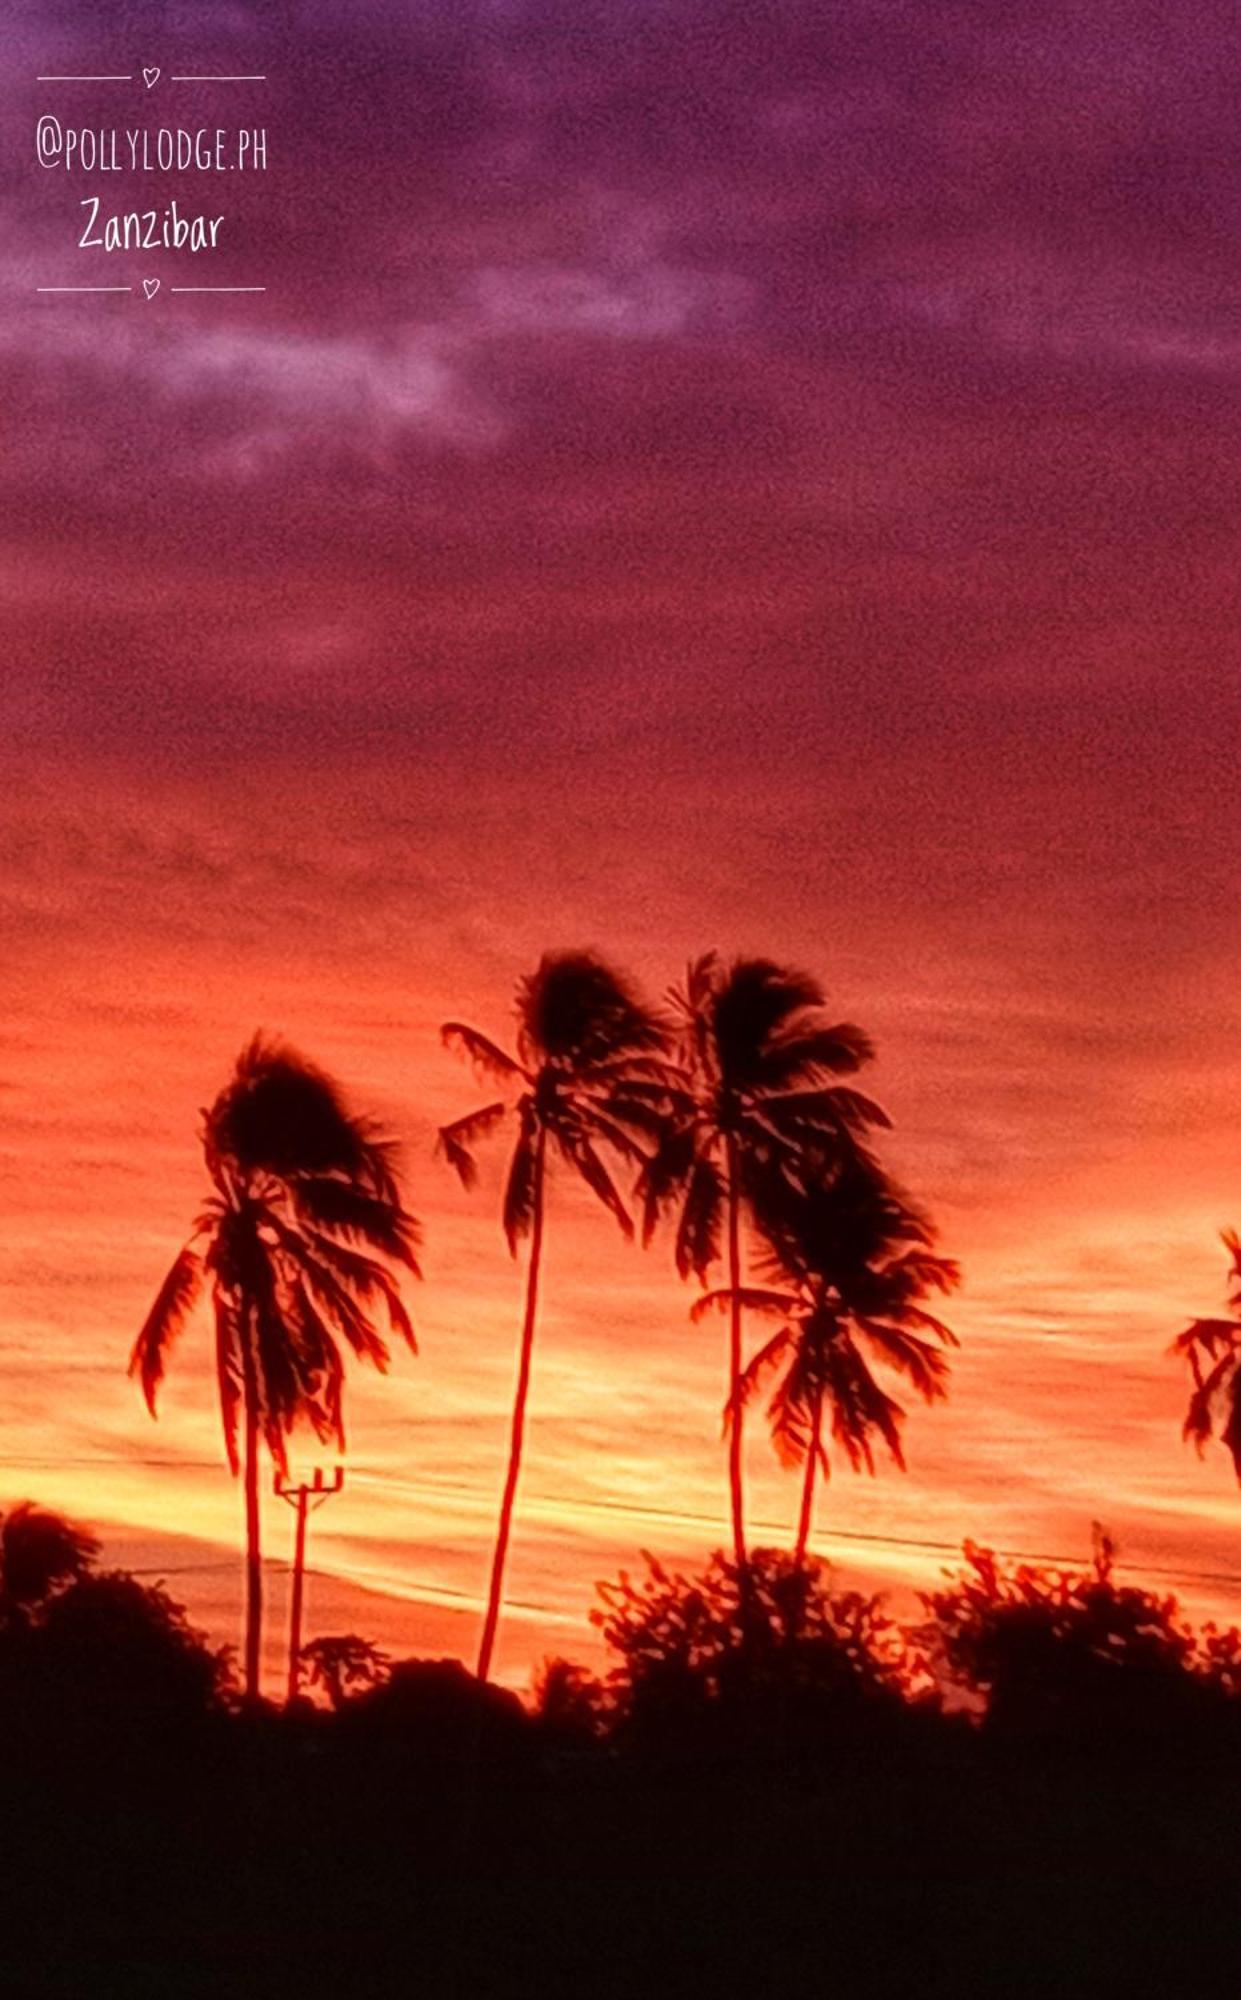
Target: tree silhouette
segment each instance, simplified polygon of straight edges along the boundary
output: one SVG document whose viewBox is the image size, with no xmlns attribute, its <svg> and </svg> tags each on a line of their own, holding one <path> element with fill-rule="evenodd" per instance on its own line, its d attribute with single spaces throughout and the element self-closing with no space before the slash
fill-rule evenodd
<svg viewBox="0 0 1241 2000">
<path fill-rule="evenodd" d="M 1201 1319 L 1193 1321 L 1174 1341 L 1171 1352 L 1184 1356 L 1189 1365 L 1194 1385 L 1184 1422 L 1183 1436 L 1194 1441 L 1200 1453 L 1219 1426 L 1219 1437 L 1231 1456 L 1238 1479 L 1241 1483 L 1241 1236 L 1231 1230 L 1222 1232 L 1222 1240 L 1231 1260 L 1229 1302 L 1233 1316 L 1228 1319 Z"/>
<path fill-rule="evenodd" d="M 219 1710 L 234 1693 L 230 1648 L 213 1648 L 160 1583 L 146 1584 L 126 1570 L 81 1575 L 52 1599 L 39 1625 L 27 1664 L 39 1683 L 37 1699 L 44 1713 L 62 1727 L 76 1723 L 101 1744 L 108 1732 L 121 1731 L 124 1738 L 191 1723 Z"/>
<path fill-rule="evenodd" d="M 501 1504 L 477 1674 L 483 1680 L 489 1674 L 501 1607 L 504 1573 L 521 1459 L 544 1236 L 548 1147 L 587 1184 L 629 1237 L 633 1226 L 600 1148 L 633 1163 L 642 1159 L 641 1136 L 657 1134 L 665 1090 L 658 1058 L 665 1045 L 665 1028 L 617 971 L 592 952 L 546 953 L 534 974 L 520 982 L 517 994 L 517 1055 L 510 1055 L 478 1031 L 455 1021 L 443 1026 L 443 1040 L 507 1090 L 510 1097 L 493 1102 L 441 1129 L 439 1145 L 467 1188 L 476 1180 L 473 1146 L 511 1115 L 517 1128 L 503 1199 L 502 1223 L 512 1255 L 529 1238 L 525 1303 L 512 1417 L 509 1461 Z"/>
<path fill-rule="evenodd" d="M 635 1579 L 628 1571 L 596 1587 L 601 1604 L 590 1613 L 616 1663 L 608 1677 L 609 1704 L 619 1736 L 662 1743 L 679 1755 L 709 1743 L 717 1753 L 765 1756 L 783 1745 L 796 1756 L 805 1750 L 823 1722 L 842 1724 L 851 1735 L 859 1719 L 859 1703 L 892 1713 L 920 1671 L 878 1595 L 832 1591 L 827 1567 L 812 1559 L 799 1565 L 786 1552 L 756 1548 L 743 1570 L 720 1551 L 692 1577 L 671 1569 L 644 1550 L 646 1574 Z"/>
<path fill-rule="evenodd" d="M 0 1522 L 0 1625 L 8 1629 L 27 1627 L 33 1618 L 43 1613 L 54 1596 L 88 1572 L 99 1549 L 98 1538 L 59 1515 L 25 1500 L 11 1507 Z"/>
<path fill-rule="evenodd" d="M 1212 1634 L 1216 1646 L 1200 1645 L 1173 1597 L 1117 1584 L 1112 1539 L 1096 1524 L 1093 1563 L 1080 1569 L 1005 1562 L 993 1552 L 966 1541 L 963 1568 L 921 1599 L 934 1621 L 919 1636 L 939 1663 L 941 1678 L 955 1680 L 969 1695 L 983 1697 L 987 1726 L 997 1732 L 1068 1734 L 1101 1740 L 1130 1732 L 1147 1741 L 1178 1714 L 1191 1717 L 1204 1698 L 1224 1694 L 1236 1659 L 1235 1635 Z"/>
<path fill-rule="evenodd" d="M 383 1371 L 390 1354 L 376 1323 L 379 1314 L 414 1349 L 414 1333 L 389 1263 L 416 1270 L 417 1225 L 401 1203 L 391 1145 L 345 1108 L 335 1083 L 297 1054 L 256 1037 L 238 1058 L 233 1077 L 204 1116 L 202 1140 L 212 1192 L 190 1239 L 172 1264 L 130 1357 L 152 1414 L 172 1344 L 208 1285 L 215 1319 L 217 1377 L 226 1452 L 234 1477 L 244 1461 L 247 1559 L 245 1687 L 249 1702 L 259 1697 L 262 1608 L 259 1491 L 260 1441 L 281 1473 L 287 1471 L 286 1437 L 296 1420 L 306 1418 L 318 1436 L 344 1449 L 342 1343 Z"/>
<path fill-rule="evenodd" d="M 743 1215 L 766 1184 L 800 1185 L 807 1157 L 852 1151 L 869 1127 L 888 1123 L 880 1108 L 856 1091 L 829 1079 L 854 1072 L 873 1055 L 869 1039 L 858 1026 L 828 1021 L 823 990 L 815 978 L 759 958 L 740 958 L 727 967 L 711 952 L 690 965 L 684 986 L 671 993 L 679 1028 L 675 1063 L 669 1069 L 671 1114 L 640 1179 L 647 1241 L 663 1212 L 678 1207 L 674 1257 L 682 1278 L 694 1272 L 703 1283 L 723 1252 L 726 1259 L 729 1324 L 727 1408 L 736 1413 L 728 1428 L 728 1466 L 734 1559 L 743 1572 L 746 1558 L 740 1408 L 743 1304 L 741 1229 Z"/>
<path fill-rule="evenodd" d="M 390 1666 L 389 1656 L 375 1645 L 356 1634 L 318 1636 L 302 1647 L 300 1657 L 309 1685 L 319 1689 L 334 1710 L 340 1709 L 346 1700 L 379 1685 L 386 1679 Z"/>
<path fill-rule="evenodd" d="M 762 1205 L 761 1226 L 768 1245 L 758 1264 L 767 1285 L 740 1288 L 740 1305 L 782 1323 L 745 1369 L 728 1418 L 735 1427 L 743 1404 L 774 1376 L 776 1384 L 768 1406 L 772 1438 L 782 1463 L 804 1468 L 795 1560 L 805 1563 L 817 1471 L 831 1475 L 824 1425 L 854 1470 L 874 1471 L 874 1445 L 883 1443 L 898 1466 L 905 1468 L 899 1431 L 905 1412 L 875 1377 L 874 1368 L 903 1377 L 928 1403 L 946 1394 L 947 1360 L 937 1344 L 955 1345 L 955 1336 L 924 1304 L 930 1294 L 950 1291 L 960 1276 L 954 1262 L 932 1253 L 932 1227 L 874 1163 L 856 1156 L 805 1188 L 786 1185 Z M 739 1297 L 728 1289 L 705 1293 L 692 1310 L 696 1319 L 715 1309 L 734 1311 Z"/>
</svg>

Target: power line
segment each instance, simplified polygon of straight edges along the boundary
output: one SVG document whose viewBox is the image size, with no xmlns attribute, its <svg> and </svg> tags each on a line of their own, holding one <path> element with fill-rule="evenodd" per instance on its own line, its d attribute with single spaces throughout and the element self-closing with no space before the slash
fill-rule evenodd
<svg viewBox="0 0 1241 2000">
<path fill-rule="evenodd" d="M 523 1496 L 522 1506 L 569 1512 L 604 1513 L 714 1531 L 721 1525 L 716 1515 L 645 1503 L 596 1497 L 532 1493 Z M 56 1460 L 6 1457 L 0 1463 L 23 1470 L 55 1471 L 105 1466 L 173 1471 L 218 1470 L 218 1460 L 89 1456 Z M 820 1546 L 842 1543 L 912 1553 L 960 1556 L 963 1541 L 839 1528 L 815 1538 Z M 417 1481 L 362 1466 L 353 1468 L 354 1479 L 392 1488 L 422 1498 L 453 1496 L 491 1506 L 492 1492 L 462 1481 Z M 1241 1573 L 1206 1571 L 1187 1567 L 1140 1564 L 1143 1575 L 1164 1581 L 1241 1588 Z M 995 1546 L 992 1552 L 1004 1559 L 1075 1568 L 1082 1560 L 1082 1552 L 1066 1553 Z M 206 1564 L 133 1572 L 137 1574 L 177 1574 L 230 1565 Z M 787 1523 L 759 1521 L 752 1524 L 759 1532 L 783 1535 Z M 545 1607 L 527 1606 L 533 1612 Z"/>
</svg>

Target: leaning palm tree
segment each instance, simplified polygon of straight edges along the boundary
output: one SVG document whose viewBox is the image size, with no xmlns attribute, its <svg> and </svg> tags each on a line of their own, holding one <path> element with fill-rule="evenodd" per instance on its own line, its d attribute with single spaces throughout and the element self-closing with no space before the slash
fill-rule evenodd
<svg viewBox="0 0 1241 2000">
<path fill-rule="evenodd" d="M 1231 1260 L 1229 1303 L 1232 1318 L 1194 1320 L 1174 1341 L 1172 1351 L 1187 1358 L 1194 1384 L 1182 1433 L 1202 1451 L 1219 1424 L 1219 1437 L 1231 1456 L 1238 1479 L 1241 1483 L 1241 1236 L 1232 1231 L 1223 1231 L 1222 1240 Z"/>
<path fill-rule="evenodd" d="M 741 958 L 726 967 L 713 952 L 690 964 L 685 985 L 671 994 L 679 1025 L 677 1059 L 670 1072 L 671 1115 L 639 1179 L 647 1241 L 664 1211 L 678 1209 L 674 1256 L 682 1278 L 694 1273 L 703 1284 L 723 1253 L 726 1258 L 729 1325 L 727 1407 L 735 1413 L 728 1427 L 728 1466 L 734 1559 L 742 1572 L 746 1561 L 740 1387 L 742 1375 L 742 1223 L 765 1186 L 799 1186 L 809 1154 L 841 1157 L 858 1149 L 869 1128 L 888 1123 L 879 1106 L 834 1078 L 854 1072 L 874 1054 L 868 1036 L 853 1024 L 830 1022 L 819 981 L 762 958 Z"/>
<path fill-rule="evenodd" d="M 279 1472 L 287 1472 L 286 1439 L 295 1422 L 305 1418 L 320 1439 L 344 1448 L 342 1343 L 383 1371 L 390 1359 L 379 1316 L 414 1349 L 414 1332 L 390 1266 L 403 1265 L 416 1273 L 417 1225 L 402 1204 L 391 1144 L 346 1109 L 334 1082 L 298 1054 L 256 1037 L 239 1057 L 232 1078 L 203 1117 L 202 1140 L 212 1191 L 189 1240 L 172 1265 L 134 1346 L 131 1362 L 153 1416 L 172 1344 L 204 1291 L 210 1289 L 215 1325 L 217 1378 L 226 1453 L 234 1477 L 244 1465 L 247 1563 L 245 1681 L 249 1701 L 259 1696 L 262 1614 L 259 1484 L 261 1444 Z"/>
<path fill-rule="evenodd" d="M 796 1562 L 804 1566 L 812 1523 L 816 1475 L 830 1473 L 825 1427 L 854 1471 L 875 1469 L 874 1447 L 880 1442 L 903 1470 L 900 1428 L 905 1412 L 876 1377 L 875 1368 L 902 1377 L 929 1403 L 946 1394 L 947 1363 L 942 1347 L 956 1345 L 953 1333 L 924 1303 L 931 1294 L 951 1291 L 960 1276 L 955 1263 L 932 1252 L 932 1228 L 883 1173 L 867 1160 L 853 1159 L 831 1169 L 805 1189 L 786 1189 L 761 1216 L 768 1247 L 760 1262 L 767 1286 L 741 1287 L 739 1303 L 759 1314 L 779 1320 L 779 1328 L 748 1364 L 727 1417 L 735 1428 L 743 1404 L 774 1377 L 768 1411 L 773 1442 L 782 1464 L 802 1468 L 801 1501 L 795 1549 Z M 730 1310 L 739 1300 L 730 1290 L 706 1293 L 693 1310 L 698 1317 L 715 1308 Z"/>
<path fill-rule="evenodd" d="M 503 1198 L 502 1221 L 512 1255 L 529 1238 L 525 1299 L 507 1473 L 502 1498 L 477 1670 L 480 1680 L 488 1677 L 501 1610 L 504 1573 L 520 1467 L 543 1248 L 549 1151 L 581 1177 L 629 1237 L 633 1227 L 604 1155 L 610 1150 L 632 1165 L 643 1157 L 642 1138 L 657 1132 L 665 1087 L 660 1075 L 666 1030 L 618 972 L 591 951 L 545 954 L 534 974 L 520 982 L 517 995 L 517 1053 L 509 1054 L 477 1030 L 456 1022 L 444 1025 L 442 1039 L 505 1089 L 506 1095 L 440 1130 L 440 1148 L 467 1188 L 476 1180 L 474 1145 L 511 1115 L 517 1130 Z"/>
</svg>

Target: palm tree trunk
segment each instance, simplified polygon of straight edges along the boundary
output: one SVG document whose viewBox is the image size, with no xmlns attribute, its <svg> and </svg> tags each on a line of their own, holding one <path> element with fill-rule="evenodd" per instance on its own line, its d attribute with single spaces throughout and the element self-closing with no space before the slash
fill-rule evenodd
<svg viewBox="0 0 1241 2000">
<path fill-rule="evenodd" d="M 737 1142 L 730 1136 L 727 1143 L 728 1189 L 728 1244 L 730 1300 L 729 1357 L 729 1406 L 732 1413 L 729 1434 L 729 1478 L 734 1556 L 737 1568 L 743 1572 L 747 1561 L 744 1527 L 743 1456 L 743 1425 L 740 1392 L 742 1369 L 742 1337 L 740 1219 Z"/>
<path fill-rule="evenodd" d="M 261 1698 L 261 1641 L 263 1612 L 260 1525 L 259 1472 L 260 1443 L 257 1382 L 251 1338 L 246 1338 L 243 1350 L 243 1386 L 245 1410 L 245 1446 L 244 1469 L 246 1533 L 246 1583 L 244 1668 L 245 1696 L 248 1705 L 256 1706 Z"/>
<path fill-rule="evenodd" d="M 479 1680 L 488 1679 L 500 1614 L 504 1573 L 520 1467 L 536 1317 L 544 1223 L 545 1163 L 545 1133 L 540 1129 L 535 1158 L 531 1242 L 528 1261 L 525 1308 L 512 1419 L 509 1462 L 502 1500 L 492 1565 L 487 1612 L 479 1650 L 477 1673 Z"/>
<path fill-rule="evenodd" d="M 811 1438 L 807 1456 L 795 1553 L 795 1560 L 799 1569 L 805 1565 L 808 1542 L 812 1523 L 814 1492 L 820 1446 L 822 1423 L 822 1389 L 815 1392 L 813 1405 Z"/>
</svg>

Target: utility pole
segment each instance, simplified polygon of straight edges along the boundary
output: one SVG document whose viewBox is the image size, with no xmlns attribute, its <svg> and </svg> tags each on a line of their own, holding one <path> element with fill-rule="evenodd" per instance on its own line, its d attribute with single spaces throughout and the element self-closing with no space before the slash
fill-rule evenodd
<svg viewBox="0 0 1241 2000">
<path fill-rule="evenodd" d="M 290 1705 L 297 1699 L 300 1685 L 300 1663 L 307 1527 L 307 1516 L 343 1489 L 344 1467 L 337 1464 L 329 1478 L 325 1478 L 322 1468 L 316 1468 L 311 1482 L 292 1483 L 277 1472 L 274 1484 L 276 1493 L 294 1508 L 296 1516 L 295 1548 L 291 1591 L 287 1701 Z"/>
</svg>

